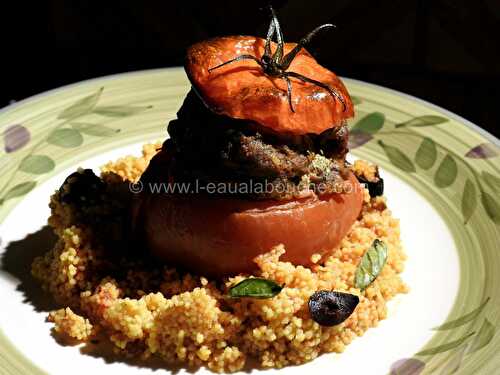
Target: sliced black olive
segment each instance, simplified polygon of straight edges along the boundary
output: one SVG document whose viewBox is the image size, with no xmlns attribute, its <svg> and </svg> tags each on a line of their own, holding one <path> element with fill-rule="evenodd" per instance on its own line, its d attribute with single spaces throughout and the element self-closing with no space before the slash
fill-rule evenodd
<svg viewBox="0 0 500 375">
<path fill-rule="evenodd" d="M 61 200 L 66 203 L 75 204 L 82 204 L 88 206 L 97 204 L 100 200 L 105 187 L 103 181 L 97 176 L 94 173 L 91 169 L 84 169 L 73 173 L 67 177 L 63 184 L 63 188 L 61 190 Z"/>
<path fill-rule="evenodd" d="M 319 324 L 323 326 L 332 326 L 337 325 L 343 322 L 352 314 L 359 302 L 359 297 L 348 293 L 322 290 L 314 293 L 309 300 L 309 309 L 312 319 Z"/>
<path fill-rule="evenodd" d="M 167 132 L 168 132 L 171 139 L 178 140 L 183 137 L 186 129 L 186 127 L 183 127 L 181 122 L 177 119 L 170 121 L 167 127 Z"/>
<path fill-rule="evenodd" d="M 384 189 L 384 180 L 380 177 L 378 176 L 374 181 L 370 181 L 366 180 L 363 176 L 357 176 L 358 181 L 366 185 L 369 191 L 370 196 L 373 197 L 379 196 L 383 195 Z"/>
<path fill-rule="evenodd" d="M 383 195 L 384 189 L 384 182 L 382 178 L 381 178 L 379 174 L 378 167 L 376 167 L 375 176 L 374 178 L 369 180 L 363 175 L 358 175 L 356 172 L 355 174 L 359 182 L 363 184 L 368 188 L 370 196 L 373 197 L 379 196 Z"/>
</svg>

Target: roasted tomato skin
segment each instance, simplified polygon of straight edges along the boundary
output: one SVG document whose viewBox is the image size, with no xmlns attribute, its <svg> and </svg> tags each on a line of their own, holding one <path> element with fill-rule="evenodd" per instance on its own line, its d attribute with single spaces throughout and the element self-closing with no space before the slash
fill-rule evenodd
<svg viewBox="0 0 500 375">
<path fill-rule="evenodd" d="M 292 71 L 325 84 L 337 92 L 345 104 L 345 108 L 341 101 L 332 97 L 327 91 L 315 85 L 302 82 L 296 78 L 290 78 L 292 83 L 292 99 L 295 112 L 291 111 L 287 96 L 287 85 L 283 78 L 266 76 L 257 62 L 250 60 L 242 60 L 219 68 L 210 72 L 207 70 L 242 54 L 250 54 L 260 59 L 264 52 L 265 39 L 248 36 L 229 36 L 212 39 L 195 44 L 188 49 L 185 68 L 192 85 L 203 100 L 214 112 L 238 119 L 250 120 L 279 133 L 302 134 L 313 133 L 318 134 L 330 128 L 340 126 L 349 118 L 354 115 L 353 104 L 345 86 L 335 74 L 322 66 L 303 48 L 295 58 L 287 71 Z M 284 48 L 286 54 L 297 44 L 293 43 L 285 43 Z M 273 51 L 277 46 L 273 44 Z"/>
<path fill-rule="evenodd" d="M 220 277 L 252 272 L 256 267 L 252 259 L 279 244 L 285 245 L 286 252 L 282 259 L 297 265 L 311 265 L 311 255 L 317 253 L 324 255 L 330 253 L 340 242 L 347 233 L 360 213 L 363 197 L 362 189 L 354 176 L 350 174 L 349 179 L 353 188 L 350 193 L 315 196 L 305 199 L 286 202 L 268 201 L 256 201 L 204 196 L 175 196 L 167 194 L 145 194 L 137 196 L 133 206 L 133 231 L 135 235 L 154 257 L 173 266 L 178 266 L 201 275 Z"/>
</svg>

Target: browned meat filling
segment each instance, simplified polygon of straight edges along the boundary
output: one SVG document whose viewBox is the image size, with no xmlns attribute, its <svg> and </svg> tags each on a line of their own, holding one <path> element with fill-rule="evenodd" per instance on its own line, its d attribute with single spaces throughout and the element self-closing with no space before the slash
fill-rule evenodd
<svg viewBox="0 0 500 375">
<path fill-rule="evenodd" d="M 178 118 L 169 123 L 168 130 L 171 138 L 164 143 L 162 155 L 154 159 L 152 163 L 163 163 L 169 175 L 169 181 L 184 182 L 198 181 L 202 185 L 210 182 L 220 184 L 238 184 L 252 182 L 267 185 L 266 191 L 241 193 L 247 197 L 254 199 L 288 199 L 305 195 L 305 188 L 314 189 L 320 187 L 319 193 L 336 192 L 344 181 L 345 157 L 347 150 L 348 132 L 346 126 L 329 130 L 319 135 L 285 135 L 273 133 L 257 124 L 242 120 L 237 120 L 215 114 L 204 105 L 192 90 L 187 96 L 178 114 Z M 143 180 L 153 177 L 146 173 Z"/>
</svg>

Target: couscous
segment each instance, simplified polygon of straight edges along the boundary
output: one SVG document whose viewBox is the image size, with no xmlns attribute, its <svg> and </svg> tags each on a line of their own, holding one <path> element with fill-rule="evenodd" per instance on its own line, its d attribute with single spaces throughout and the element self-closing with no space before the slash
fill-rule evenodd
<svg viewBox="0 0 500 375">
<path fill-rule="evenodd" d="M 125 252 L 123 225 L 132 193 L 128 189 L 129 182 L 137 181 L 160 144 L 145 145 L 142 157 L 128 157 L 106 164 L 102 169 L 101 181 L 106 185 L 105 197 L 87 197 L 84 203 L 76 204 L 65 199 L 70 179 L 52 196 L 50 204 L 52 212 L 49 223 L 59 238 L 55 247 L 33 262 L 33 274 L 61 305 L 61 309 L 50 314 L 48 319 L 54 323 L 56 333 L 83 342 L 109 339 L 118 353 L 145 359 L 153 355 L 164 359 L 166 367 L 179 363 L 191 368 L 205 366 L 216 372 L 232 372 L 242 369 L 251 358 L 264 368 L 275 368 L 308 362 L 323 353 L 342 352 L 351 341 L 387 317 L 387 300 L 408 290 L 399 274 L 403 271 L 405 256 L 400 240 L 399 223 L 391 214 L 383 197 L 370 198 L 366 189 L 361 214 L 339 246 L 326 260 L 316 253 L 310 258 L 314 265 L 308 268 L 279 260 L 287 250 L 281 245 L 254 259 L 258 269 L 252 276 L 270 279 L 284 286 L 279 295 L 266 299 L 232 299 L 227 297 L 227 289 L 250 275 L 242 275 L 216 280 L 159 265 L 140 255 L 144 249 L 136 249 L 133 253 Z M 311 319 L 308 304 L 310 296 L 318 290 L 334 290 L 359 295 L 359 304 L 349 318 L 339 325 L 330 327 L 322 326 Z M 361 258 L 375 239 L 384 240 L 388 250 L 387 262 L 376 279 L 363 292 L 354 286 L 355 272 Z M 372 175 L 374 166 L 358 160 L 351 168 L 361 174 Z"/>
</svg>

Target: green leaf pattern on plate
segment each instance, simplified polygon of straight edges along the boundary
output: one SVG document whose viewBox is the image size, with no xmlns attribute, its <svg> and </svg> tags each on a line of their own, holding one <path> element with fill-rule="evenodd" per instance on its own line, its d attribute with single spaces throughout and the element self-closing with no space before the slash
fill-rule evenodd
<svg viewBox="0 0 500 375">
<path fill-rule="evenodd" d="M 391 163 L 398 168 L 406 172 L 412 173 L 417 171 L 413 163 L 401 150 L 393 146 L 387 144 L 379 139 L 378 143 L 383 149 Z"/>
<path fill-rule="evenodd" d="M 385 115 L 379 112 L 374 112 L 367 115 L 358 121 L 351 129 L 351 131 L 367 133 L 370 134 L 374 134 L 381 130 L 384 124 L 385 120 Z"/>
<path fill-rule="evenodd" d="M 464 190 L 462 196 L 461 205 L 461 209 L 464 221 L 464 223 L 467 223 L 474 212 L 477 206 L 478 201 L 477 196 L 477 190 L 475 184 L 468 178 L 465 183 Z"/>
<path fill-rule="evenodd" d="M 440 116 L 432 115 L 422 115 L 424 116 L 419 116 L 411 119 L 405 122 L 401 123 L 395 125 L 396 128 L 403 127 L 422 127 L 435 125 L 443 123 L 448 121 L 448 119 Z"/>
<path fill-rule="evenodd" d="M 500 177 L 498 177 L 486 171 L 482 171 L 481 176 L 483 177 L 482 178 L 491 189 L 500 194 Z"/>
<path fill-rule="evenodd" d="M 415 163 L 421 168 L 425 170 L 432 168 L 435 163 L 437 159 L 437 148 L 435 143 L 432 139 L 428 137 L 424 137 L 416 153 L 415 158 Z"/>
<path fill-rule="evenodd" d="M 440 373 L 445 374 L 449 374 L 453 373 L 459 369 L 464 359 L 465 355 L 471 354 L 481 349 L 491 342 L 495 334 L 495 327 L 486 317 L 481 327 L 478 332 L 472 332 L 456 340 L 431 348 L 423 350 L 416 354 L 418 356 L 424 356 L 437 354 L 447 352 L 460 347 L 461 349 L 457 351 L 443 364 L 439 366 Z M 490 300 L 489 296 L 475 309 L 457 319 L 453 320 L 434 328 L 441 331 L 455 329 L 473 321 L 480 315 Z M 473 335 L 473 338 L 468 345 L 461 345 L 470 339 Z M 430 373 L 434 373 L 439 368 L 434 368 Z"/>
<path fill-rule="evenodd" d="M 82 145 L 84 140 L 82 134 L 78 130 L 67 128 L 61 128 L 63 129 L 58 129 L 54 131 L 48 136 L 47 141 L 49 143 L 60 147 L 69 148 L 73 148 L 78 147 Z"/>
<path fill-rule="evenodd" d="M 433 183 L 439 188 L 443 189 L 452 186 L 457 180 L 460 174 L 459 165 L 466 167 L 470 173 L 471 177 L 465 177 L 464 189 L 460 197 L 460 208 L 466 225 L 477 208 L 480 194 L 480 200 L 487 216 L 496 224 L 500 224 L 500 202 L 497 197 L 500 193 L 500 178 L 487 171 L 483 171 L 480 176 L 468 162 L 459 154 L 453 151 L 443 144 L 438 144 L 430 137 L 419 133 L 412 129 L 444 123 L 448 121 L 445 117 L 430 115 L 419 116 L 395 125 L 393 129 L 379 131 L 382 127 L 378 125 L 374 126 L 370 118 L 377 118 L 375 111 L 361 119 L 352 129 L 356 140 L 350 143 L 351 148 L 361 147 L 375 137 L 382 148 L 390 162 L 402 171 L 409 173 L 417 173 L 417 166 L 423 170 L 431 170 L 435 165 L 441 152 L 444 156 L 433 175 Z M 386 135 L 394 135 L 405 136 L 418 140 L 419 144 L 413 162 L 405 151 L 385 141 Z M 490 143 L 483 143 L 471 149 L 466 155 L 469 159 L 486 159 L 495 157 L 499 154 L 498 147 Z"/>
<path fill-rule="evenodd" d="M 461 366 L 465 356 L 467 348 L 467 345 L 464 345 L 452 355 L 450 359 L 445 362 L 439 369 L 440 371 L 434 373 L 441 375 L 449 375 L 455 373 L 460 367 Z"/>
<path fill-rule="evenodd" d="M 447 330 L 459 327 L 475 319 L 483 310 L 488 303 L 490 299 L 489 296 L 482 304 L 475 309 L 459 318 L 445 323 L 432 329 L 436 330 Z"/>
<path fill-rule="evenodd" d="M 36 186 L 36 182 L 34 181 L 25 181 L 27 182 L 20 183 L 9 189 L 5 195 L 1 200 L 0 198 L 0 204 L 2 204 L 7 200 L 22 196 L 30 192 Z"/>
<path fill-rule="evenodd" d="M 456 340 L 431 348 L 418 352 L 416 355 L 424 356 L 437 354 L 451 350 L 460 346 L 465 342 L 472 336 L 476 333 L 472 332 Z"/>
<path fill-rule="evenodd" d="M 44 155 L 30 155 L 24 158 L 19 166 L 19 170 L 27 173 L 34 174 L 43 174 L 47 173 L 51 171 L 55 168 L 55 163 L 53 159 L 48 156 Z"/>
<path fill-rule="evenodd" d="M 4 186 L 0 187 L 0 204 L 3 204 L 6 200 L 21 196 L 27 193 L 37 184 L 33 180 L 10 188 L 10 184 L 18 171 L 35 175 L 40 175 L 48 173 L 55 169 L 56 164 L 54 160 L 46 155 L 40 155 L 35 152 L 45 143 L 63 148 L 77 148 L 84 143 L 84 135 L 107 137 L 117 134 L 121 131 L 101 124 L 90 123 L 76 120 L 82 117 L 94 114 L 117 118 L 135 115 L 152 108 L 152 106 L 119 105 L 105 106 L 97 106 L 105 87 L 100 87 L 98 90 L 78 100 L 60 112 L 56 119 L 65 120 L 58 123 L 46 137 L 34 145 L 16 167 Z M 5 148 L 8 153 L 26 146 L 30 139 L 29 131 L 23 126 L 16 124 L 8 134 L 4 135 Z"/>
<path fill-rule="evenodd" d="M 76 118 L 89 113 L 92 111 L 98 102 L 104 89 L 102 86 L 98 91 L 79 100 L 61 112 L 58 117 L 60 119 L 69 119 Z"/>
<path fill-rule="evenodd" d="M 471 354 L 481 349 L 490 343 L 494 336 L 496 332 L 495 326 L 486 318 L 485 318 L 481 327 L 477 334 L 474 338 L 467 350 L 467 354 Z"/>
<path fill-rule="evenodd" d="M 107 137 L 112 136 L 120 132 L 120 129 L 115 129 L 108 127 L 104 125 L 90 123 L 74 122 L 70 124 L 72 128 L 82 133 L 82 134 L 100 137 Z"/>
<path fill-rule="evenodd" d="M 351 100 L 353 104 L 354 105 L 358 105 L 362 103 L 362 99 L 360 97 L 356 96 L 351 96 Z"/>
<path fill-rule="evenodd" d="M 448 187 L 454 183 L 457 177 L 458 173 L 458 167 L 456 162 L 453 157 L 449 154 L 447 154 L 442 161 L 439 166 L 435 174 L 434 178 L 434 182 L 437 187 L 442 188 Z"/>
<path fill-rule="evenodd" d="M 484 191 L 481 194 L 481 200 L 487 214 L 494 223 L 499 224 L 500 224 L 500 204 L 495 198 L 495 197 Z"/>
<path fill-rule="evenodd" d="M 94 108 L 93 112 L 100 115 L 110 117 L 125 117 L 137 114 L 152 108 L 151 106 L 98 106 Z"/>
</svg>

